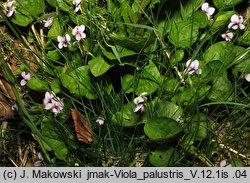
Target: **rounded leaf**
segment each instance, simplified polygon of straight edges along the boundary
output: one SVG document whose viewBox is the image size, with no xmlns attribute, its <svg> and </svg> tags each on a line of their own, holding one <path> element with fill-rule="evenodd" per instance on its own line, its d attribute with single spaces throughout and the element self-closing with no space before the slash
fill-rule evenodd
<svg viewBox="0 0 250 183">
<path fill-rule="evenodd" d="M 69 74 L 63 73 L 60 74 L 60 80 L 63 86 L 69 90 L 71 94 L 75 95 L 79 97 L 81 96 L 85 97 L 89 99 L 93 99 L 97 98 L 94 86 L 93 85 L 93 79 L 89 70 L 89 67 L 87 66 L 83 66 L 76 69 Z"/>
<path fill-rule="evenodd" d="M 122 108 L 120 112 L 116 112 L 112 117 L 112 121 L 115 123 L 120 124 L 124 127 L 133 127 L 143 123 L 143 119 L 146 114 L 146 112 L 140 113 L 135 113 L 134 110 L 136 106 L 133 102 L 132 102 L 125 104 Z"/>
<path fill-rule="evenodd" d="M 55 61 L 61 58 L 62 56 L 60 52 L 58 51 L 60 50 L 55 49 L 57 50 L 54 50 L 48 51 L 47 56 L 48 54 L 49 59 L 53 60 L 54 61 Z"/>
<path fill-rule="evenodd" d="M 175 120 L 176 120 L 181 116 L 182 116 L 183 111 L 182 110 L 180 107 L 173 103 L 168 101 L 160 101 L 156 104 L 155 108 L 156 116 L 159 117 L 166 117 L 171 118 Z"/>
<path fill-rule="evenodd" d="M 41 126 L 41 132 L 43 136 L 43 139 L 45 139 L 45 141 L 41 141 L 45 144 L 45 148 L 49 151 L 53 150 L 58 159 L 64 160 L 68 154 L 68 148 L 60 134 L 62 134 L 60 130 L 62 130 L 63 129 L 58 129 L 58 125 L 56 124 L 54 120 L 49 119 L 45 117 L 42 119 Z"/>
<path fill-rule="evenodd" d="M 158 167 L 164 167 L 169 166 L 173 163 L 174 159 L 174 157 L 175 149 L 172 147 L 161 147 L 159 148 L 158 148 L 154 151 L 150 153 L 149 157 L 149 161 L 153 166 Z"/>
<path fill-rule="evenodd" d="M 202 11 L 198 10 L 200 11 L 197 11 L 193 14 L 194 22 L 199 28 L 205 28 L 208 24 L 208 18 L 206 14 Z"/>
<path fill-rule="evenodd" d="M 221 9 L 227 9 L 232 8 L 236 5 L 242 2 L 244 0 L 213 0 L 213 2 L 216 8 Z"/>
<path fill-rule="evenodd" d="M 217 60 L 212 60 L 214 61 L 210 61 L 204 64 L 202 68 L 203 75 L 202 76 L 202 80 L 208 82 L 208 81 L 212 81 L 216 78 L 218 77 L 225 76 L 226 78 L 227 74 L 226 69 L 224 65 L 221 61 Z"/>
<path fill-rule="evenodd" d="M 27 84 L 27 87 L 31 89 L 32 90 L 40 92 L 44 92 L 48 91 L 48 83 L 46 81 L 38 79 L 39 78 L 33 77 L 27 82 L 26 86 Z"/>
<path fill-rule="evenodd" d="M 34 20 L 34 18 L 37 18 L 39 14 L 43 13 L 45 10 L 45 5 L 44 0 L 20 0 L 16 1 L 16 12 L 15 14 L 11 20 L 16 24 L 22 26 L 26 26 Z"/>
<path fill-rule="evenodd" d="M 219 60 L 226 66 L 232 62 L 235 59 L 234 46 L 231 42 L 226 41 L 222 41 L 214 44 L 207 49 L 204 54 L 204 58 L 206 62 L 208 62 L 214 60 Z"/>
<path fill-rule="evenodd" d="M 167 142 L 171 139 L 181 134 L 182 130 L 182 129 L 181 125 L 174 120 L 170 118 L 162 117 L 157 117 L 149 120 L 145 123 L 144 130 L 145 133 L 149 138 L 151 140 L 158 143 L 163 143 Z"/>
<path fill-rule="evenodd" d="M 222 11 L 215 15 L 214 20 L 211 26 L 211 31 L 215 33 L 217 31 L 228 24 L 230 21 L 231 16 L 237 12 L 233 11 Z"/>
<path fill-rule="evenodd" d="M 61 92 L 60 81 L 57 79 L 56 79 L 52 80 L 52 82 L 50 84 L 52 91 L 56 94 L 60 93 Z"/>
<path fill-rule="evenodd" d="M 198 32 L 199 24 L 192 21 L 194 20 L 191 19 L 187 19 L 189 20 L 185 20 L 177 22 L 173 22 L 171 28 L 170 32 L 169 37 L 170 42 L 177 47 L 186 48 L 190 48 L 196 40 L 198 35 Z"/>
<path fill-rule="evenodd" d="M 232 85 L 228 79 L 224 77 L 219 77 L 219 78 L 215 80 L 208 96 L 208 99 L 212 102 L 221 102 L 230 101 L 234 98 L 232 98 L 233 89 Z"/>
<path fill-rule="evenodd" d="M 208 131 L 208 120 L 207 116 L 203 115 L 205 114 L 200 113 L 193 116 L 195 117 L 192 118 L 190 131 L 192 132 L 190 133 L 194 135 L 194 140 L 200 141 L 205 139 L 207 137 Z"/>
<path fill-rule="evenodd" d="M 88 62 L 89 67 L 92 74 L 96 77 L 97 77 L 107 72 L 113 65 L 108 63 L 109 62 L 105 61 L 103 57 L 97 57 L 93 59 Z"/>
</svg>

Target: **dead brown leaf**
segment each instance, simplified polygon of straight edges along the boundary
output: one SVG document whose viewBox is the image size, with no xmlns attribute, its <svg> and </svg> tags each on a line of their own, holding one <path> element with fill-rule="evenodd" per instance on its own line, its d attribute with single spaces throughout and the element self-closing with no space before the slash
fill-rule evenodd
<svg viewBox="0 0 250 183">
<path fill-rule="evenodd" d="M 85 143 L 92 142 L 93 140 L 91 134 L 91 133 L 88 122 L 84 117 L 79 111 L 75 109 L 71 109 L 71 113 L 74 124 L 75 130 L 77 137 L 78 140 L 83 142 Z"/>
</svg>

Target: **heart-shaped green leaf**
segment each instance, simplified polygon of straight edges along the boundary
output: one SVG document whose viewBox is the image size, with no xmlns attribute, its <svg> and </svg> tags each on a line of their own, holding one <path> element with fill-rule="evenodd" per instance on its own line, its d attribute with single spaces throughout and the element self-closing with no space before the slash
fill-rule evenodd
<svg viewBox="0 0 250 183">
<path fill-rule="evenodd" d="M 122 107 L 120 112 L 116 112 L 112 117 L 112 121 L 117 124 L 119 124 L 125 127 L 133 127 L 139 125 L 137 124 L 142 124 L 144 120 L 143 119 L 146 115 L 146 111 L 145 111 L 142 113 L 138 114 L 134 112 L 135 104 L 133 102 L 129 102 Z"/>
<path fill-rule="evenodd" d="M 215 33 L 220 29 L 221 29 L 221 27 L 227 26 L 230 21 L 231 16 L 237 12 L 233 11 L 220 11 L 222 12 L 217 12 L 219 13 L 215 15 L 214 20 L 211 26 L 211 30 L 214 34 Z"/>
<path fill-rule="evenodd" d="M 97 77 L 107 72 L 113 65 L 104 60 L 104 58 L 99 56 L 100 57 L 97 57 L 89 61 L 88 63 L 91 73 L 96 77 Z"/>
<path fill-rule="evenodd" d="M 159 71 L 155 64 L 152 62 L 144 68 L 143 69 L 141 73 L 140 72 L 140 77 L 139 82 L 137 86 L 135 91 L 136 95 L 139 95 L 144 92 L 147 92 L 147 94 L 151 94 L 155 92 L 158 88 L 162 81 L 162 79 Z"/>
<path fill-rule="evenodd" d="M 15 24 L 22 26 L 26 26 L 31 23 L 34 19 L 35 18 L 37 18 L 39 14 L 43 13 L 45 10 L 45 5 L 44 0 L 20 0 L 16 1 L 16 12 L 12 20 Z"/>
<path fill-rule="evenodd" d="M 62 10 L 68 12 L 72 12 L 73 10 L 73 3 L 69 2 L 70 1 L 66 2 L 68 1 L 65 2 L 65 0 L 47 0 L 47 1 L 52 7 L 61 9 Z"/>
<path fill-rule="evenodd" d="M 59 21 L 58 18 L 54 17 L 53 20 L 52 25 L 49 31 L 47 36 L 52 39 L 57 39 L 58 36 L 62 36 L 63 32 L 61 26 L 62 28 L 62 26 Z"/>
<path fill-rule="evenodd" d="M 186 48 L 190 48 L 192 44 L 196 41 L 198 34 L 199 23 L 195 23 L 194 20 L 190 19 L 176 22 L 174 22 L 172 24 L 170 32 L 169 37 L 170 42 L 177 47 Z"/>
<path fill-rule="evenodd" d="M 60 80 L 63 86 L 69 90 L 70 92 L 71 93 L 79 97 L 79 96 L 83 96 L 89 99 L 94 99 L 97 97 L 96 94 L 93 84 L 93 79 L 89 70 L 89 67 L 87 66 L 82 66 L 73 71 L 69 74 L 63 73 L 60 74 Z"/>
<path fill-rule="evenodd" d="M 129 37 L 113 33 L 109 35 L 110 39 L 116 44 L 123 47 L 133 51 L 138 52 L 147 47 L 152 41 L 152 40 L 147 37 Z"/>
<path fill-rule="evenodd" d="M 35 77 L 32 77 L 27 83 L 27 87 L 28 87 L 32 90 L 40 92 L 45 92 L 49 90 L 48 83 L 46 81 L 39 79 Z"/>
<path fill-rule="evenodd" d="M 56 125 L 54 120 L 50 120 L 47 118 L 45 116 L 41 123 L 41 132 L 46 141 L 48 141 L 51 146 L 52 144 L 53 148 L 47 145 L 45 145 L 45 148 L 49 151 L 54 150 L 57 157 L 58 158 L 64 160 L 66 157 L 68 153 L 68 149 L 65 143 L 60 135 L 61 134 L 59 129 L 57 128 L 58 126 Z M 45 144 L 46 144 L 46 142 L 42 142 Z"/>
<path fill-rule="evenodd" d="M 244 0 L 213 0 L 213 2 L 216 8 L 219 9 L 227 9 L 232 8 L 243 1 Z"/>
</svg>

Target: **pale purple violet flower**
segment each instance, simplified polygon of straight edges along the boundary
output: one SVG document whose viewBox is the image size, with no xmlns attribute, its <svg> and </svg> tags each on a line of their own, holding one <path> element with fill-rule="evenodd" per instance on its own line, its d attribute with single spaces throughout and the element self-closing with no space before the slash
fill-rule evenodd
<svg viewBox="0 0 250 183">
<path fill-rule="evenodd" d="M 53 103 L 51 101 L 54 97 L 55 95 L 53 91 L 52 93 L 46 92 L 45 95 L 45 97 L 43 101 L 46 111 L 47 110 L 51 109 L 53 107 L 48 106 L 48 104 Z"/>
<path fill-rule="evenodd" d="M 103 125 L 105 121 L 105 119 L 101 117 L 98 117 L 96 121 L 96 123 L 100 124 L 98 125 Z"/>
<path fill-rule="evenodd" d="M 243 17 L 241 16 L 239 16 L 235 14 L 234 15 L 233 14 L 231 18 L 231 22 L 228 26 L 228 30 L 229 29 L 233 28 L 231 29 L 236 30 L 239 28 L 242 30 L 246 27 L 243 25 Z"/>
<path fill-rule="evenodd" d="M 36 162 L 34 163 L 34 167 L 42 167 L 46 166 L 44 159 L 40 151 L 38 154 L 38 158 Z"/>
<path fill-rule="evenodd" d="M 44 27 L 49 28 L 51 27 L 53 21 L 53 17 L 51 16 L 49 16 L 46 20 L 42 21 L 44 22 Z"/>
<path fill-rule="evenodd" d="M 77 26 L 72 30 L 72 34 L 75 36 L 77 41 L 81 41 L 79 40 L 86 38 L 86 34 L 84 33 L 85 27 L 84 25 L 80 25 L 82 26 Z"/>
<path fill-rule="evenodd" d="M 10 1 L 7 1 L 6 6 L 5 4 L 5 9 L 7 13 L 7 17 L 11 17 L 12 15 L 16 13 L 16 8 L 15 10 L 14 4 L 17 2 L 14 0 Z"/>
<path fill-rule="evenodd" d="M 249 73 L 245 75 L 245 79 L 249 82 L 250 82 L 250 73 Z"/>
<path fill-rule="evenodd" d="M 31 77 L 30 73 L 26 73 L 24 70 L 21 74 L 21 75 L 23 78 L 20 83 L 22 85 L 20 86 L 25 86 L 27 82 L 31 79 Z"/>
<path fill-rule="evenodd" d="M 206 2 L 202 4 L 201 8 L 203 12 L 205 12 L 208 18 L 208 19 L 212 19 L 211 18 L 215 11 L 215 8 L 209 6 L 209 3 Z"/>
<path fill-rule="evenodd" d="M 231 40 L 233 37 L 233 33 L 232 32 L 228 32 L 226 33 L 221 35 L 221 37 L 225 39 L 227 41 L 231 41 Z"/>
<path fill-rule="evenodd" d="M 52 103 L 54 104 L 54 108 L 53 106 L 52 111 L 55 115 L 56 116 L 60 113 L 64 106 L 63 104 L 57 96 L 57 102 L 56 100 L 52 100 Z"/>
<path fill-rule="evenodd" d="M 62 49 L 64 47 L 68 47 L 70 45 L 70 41 L 71 39 L 69 35 L 69 34 L 64 35 L 66 36 L 58 36 L 57 39 L 58 43 L 59 41 L 58 45 L 59 49 Z"/>
<path fill-rule="evenodd" d="M 78 12 L 80 10 L 81 6 L 80 7 L 81 0 L 73 0 L 73 4 L 75 5 L 75 9 L 74 12 Z"/>
<path fill-rule="evenodd" d="M 232 167 L 232 165 L 231 164 L 227 164 L 226 160 L 222 160 L 220 163 L 220 167 Z"/>
<path fill-rule="evenodd" d="M 203 70 L 199 69 L 199 61 L 197 60 L 191 61 L 191 59 L 187 61 L 186 64 L 187 70 L 186 68 L 184 72 L 188 72 L 189 75 L 192 75 L 193 73 L 200 74 L 203 72 L 201 71 Z"/>
<path fill-rule="evenodd" d="M 53 91 L 52 93 L 46 92 L 45 95 L 44 102 L 43 100 L 45 110 L 52 110 L 52 111 L 55 115 L 56 116 L 60 113 L 64 106 L 63 102 L 62 102 L 58 96 L 57 98 Z"/>
<path fill-rule="evenodd" d="M 134 112 L 139 112 L 137 111 L 143 112 L 144 110 L 144 104 L 137 104 L 135 108 L 134 107 Z"/>
<path fill-rule="evenodd" d="M 141 94 L 132 101 L 136 104 L 136 107 L 134 108 L 134 112 L 139 112 L 137 111 L 143 112 L 144 110 L 144 104 L 147 100 L 147 98 L 148 97 L 144 96 L 148 94 L 145 92 L 144 92 Z"/>
</svg>

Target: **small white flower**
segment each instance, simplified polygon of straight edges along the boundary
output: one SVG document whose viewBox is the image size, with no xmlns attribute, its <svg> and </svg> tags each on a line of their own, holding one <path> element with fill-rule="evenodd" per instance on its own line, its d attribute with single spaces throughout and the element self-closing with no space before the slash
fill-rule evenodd
<svg viewBox="0 0 250 183">
<path fill-rule="evenodd" d="M 226 33 L 221 35 L 221 37 L 225 39 L 227 41 L 231 41 L 231 40 L 233 37 L 233 33 L 232 32 L 228 32 Z"/>
<path fill-rule="evenodd" d="M 245 75 L 245 79 L 249 82 L 250 82 L 250 73 L 249 73 Z"/>
<path fill-rule="evenodd" d="M 239 27 L 242 31 L 245 27 L 243 24 L 243 17 L 241 16 L 239 16 L 235 14 L 234 15 L 233 14 L 231 18 L 231 22 L 228 26 L 228 29 L 232 29 L 231 28 L 234 30 L 238 29 Z"/>
<path fill-rule="evenodd" d="M 103 125 L 105 121 L 105 119 L 101 117 L 98 117 L 96 121 L 96 123 L 100 124 L 98 125 Z"/>
<path fill-rule="evenodd" d="M 70 39 L 71 39 L 69 35 L 69 34 L 64 35 L 66 36 L 58 36 L 57 39 L 59 43 L 58 44 L 59 49 L 62 49 L 64 47 L 68 47 L 70 44 Z"/>
<path fill-rule="evenodd" d="M 208 17 L 208 19 L 212 19 L 211 18 L 215 11 L 215 8 L 209 6 L 209 3 L 205 2 L 206 3 L 203 3 L 201 8 L 203 12 L 205 12 Z"/>
<path fill-rule="evenodd" d="M 44 27 L 48 28 L 51 27 L 53 20 L 53 16 L 52 18 L 51 16 L 46 19 L 48 20 L 44 20 Z"/>
<path fill-rule="evenodd" d="M 232 167 L 232 165 L 231 164 L 227 164 L 226 160 L 222 160 L 220 163 L 220 167 Z"/>
<path fill-rule="evenodd" d="M 21 75 L 23 78 L 20 83 L 22 87 L 23 86 L 27 84 L 26 83 L 31 79 L 31 77 L 30 73 L 26 73 L 24 70 L 21 74 Z"/>
<path fill-rule="evenodd" d="M 75 36 L 77 41 L 81 41 L 79 40 L 86 38 L 86 34 L 84 33 L 85 27 L 84 25 L 80 25 L 82 26 L 77 26 L 72 30 L 72 34 Z"/>
<path fill-rule="evenodd" d="M 81 6 L 80 7 L 81 0 L 73 0 L 73 4 L 75 5 L 75 9 L 74 12 L 78 12 L 80 10 Z"/>
<path fill-rule="evenodd" d="M 144 92 L 139 95 L 139 96 L 134 99 L 134 102 L 136 105 L 142 103 L 146 102 L 147 98 L 145 95 L 147 95 L 147 92 Z"/>
<path fill-rule="evenodd" d="M 7 13 L 7 17 L 11 17 L 12 15 L 16 13 L 16 10 L 14 6 L 16 2 L 15 0 L 11 0 L 13 1 L 8 1 L 5 6 L 5 9 Z"/>
<path fill-rule="evenodd" d="M 199 61 L 197 60 L 191 61 L 191 59 L 187 61 L 186 64 L 187 70 L 186 68 L 184 72 L 188 72 L 189 75 L 192 75 L 193 73 L 200 74 L 203 72 L 201 71 L 203 70 L 199 69 Z"/>
<path fill-rule="evenodd" d="M 19 107 L 18 107 L 17 103 L 13 104 L 11 107 L 12 111 L 19 111 Z"/>
<path fill-rule="evenodd" d="M 137 111 L 143 112 L 144 110 L 144 104 L 147 100 L 147 98 L 148 97 L 144 96 L 148 94 L 145 92 L 144 92 L 141 94 L 132 101 L 136 104 L 136 107 L 134 108 L 134 112 L 139 112 Z"/>
<path fill-rule="evenodd" d="M 176 122 L 180 122 L 181 118 L 181 116 L 179 116 L 176 118 Z"/>
</svg>

